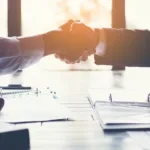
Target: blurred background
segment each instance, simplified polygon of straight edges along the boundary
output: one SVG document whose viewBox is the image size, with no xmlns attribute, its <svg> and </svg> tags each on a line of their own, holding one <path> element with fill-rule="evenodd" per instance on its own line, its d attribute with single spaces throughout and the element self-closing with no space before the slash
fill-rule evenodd
<svg viewBox="0 0 150 150">
<path fill-rule="evenodd" d="M 58 27 L 69 19 L 75 19 L 80 20 L 86 24 L 92 27 L 111 27 L 111 0 L 21 0 L 22 12 L 22 36 L 26 36 L 43 33 L 53 29 L 59 28 Z M 126 0 L 126 26 L 131 29 L 135 28 L 142 29 L 149 29 L 150 25 L 150 20 L 148 16 L 150 12 L 149 5 L 150 7 L 150 0 Z M 110 66 L 95 66 L 93 56 L 90 57 L 89 60 L 80 64 L 72 65 L 66 65 L 65 63 L 58 60 L 52 55 L 47 57 L 43 59 L 36 65 L 44 69 L 53 70 L 80 70 L 95 70 L 99 69 L 101 70 L 106 69 L 110 69 Z M 0 28 L 0 36 L 7 36 L 7 0 L 0 0 L 0 21 L 1 19 Z"/>
</svg>

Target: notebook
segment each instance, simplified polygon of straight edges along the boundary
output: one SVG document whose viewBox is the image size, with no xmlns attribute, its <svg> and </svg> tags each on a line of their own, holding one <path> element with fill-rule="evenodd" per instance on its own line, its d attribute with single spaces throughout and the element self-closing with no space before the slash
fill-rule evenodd
<svg viewBox="0 0 150 150">
<path fill-rule="evenodd" d="M 0 149 L 5 150 L 11 150 L 9 149 L 16 150 L 25 150 L 30 149 L 30 144 L 29 133 L 28 129 L 24 128 L 19 128 L 13 125 L 11 125 L 4 123 L 0 123 Z"/>
<path fill-rule="evenodd" d="M 126 90 L 114 90 L 110 89 L 104 90 L 97 89 L 95 90 L 89 90 L 89 99 L 96 113 L 100 123 L 104 131 L 109 131 L 136 130 L 150 130 L 150 104 L 148 101 L 149 94 L 148 91 L 144 91 Z"/>
<path fill-rule="evenodd" d="M 57 100 L 53 98 L 51 93 L 43 92 L 39 94 L 38 95 L 32 92 L 30 92 L 30 94 L 27 92 L 19 94 L 18 95 L 18 91 L 17 94 L 11 94 L 13 93 L 7 94 L 3 96 L 5 100 L 5 104 L 1 112 L 0 113 L 0 122 L 13 123 L 28 123 L 37 122 L 56 121 L 64 121 L 68 120 L 68 117 L 70 117 L 71 113 L 68 108 L 64 107 L 66 106 L 61 105 L 58 99 Z"/>
</svg>

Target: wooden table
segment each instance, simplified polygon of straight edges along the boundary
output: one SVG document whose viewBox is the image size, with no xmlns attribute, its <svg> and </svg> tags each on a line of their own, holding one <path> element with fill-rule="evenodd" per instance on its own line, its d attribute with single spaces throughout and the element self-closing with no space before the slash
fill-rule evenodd
<svg viewBox="0 0 150 150">
<path fill-rule="evenodd" d="M 124 71 L 111 72 L 111 70 L 93 71 L 55 71 L 41 70 L 29 68 L 22 73 L 17 75 L 11 76 L 1 76 L 0 80 L 1 84 L 14 83 L 21 83 L 33 86 L 48 86 L 53 88 L 62 99 L 61 103 L 67 107 L 73 112 L 77 114 L 75 121 L 57 122 L 40 124 L 40 123 L 33 124 L 29 124 L 17 125 L 20 126 L 28 127 L 30 132 L 31 146 L 31 150 L 47 150 L 51 149 L 56 150 L 81 150 L 79 149 L 88 150 L 136 150 L 149 149 L 150 134 L 148 131 L 146 138 L 142 131 L 134 134 L 136 136 L 131 136 L 130 132 L 112 133 L 106 134 L 103 132 L 87 98 L 88 94 L 88 89 L 93 88 L 118 88 L 124 89 L 131 88 L 146 89 L 150 88 L 150 68 L 128 68 Z M 143 138 L 145 138 L 143 142 Z"/>
</svg>

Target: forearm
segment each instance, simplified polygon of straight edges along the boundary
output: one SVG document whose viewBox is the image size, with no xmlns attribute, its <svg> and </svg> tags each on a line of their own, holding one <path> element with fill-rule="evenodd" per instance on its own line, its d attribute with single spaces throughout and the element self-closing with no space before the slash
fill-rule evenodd
<svg viewBox="0 0 150 150">
<path fill-rule="evenodd" d="M 55 32 L 58 33 L 56 32 L 58 31 L 53 31 L 48 33 L 49 37 L 47 37 L 47 33 L 42 35 L 31 36 L 25 37 L 20 37 L 4 38 L 0 38 L 0 75 L 5 74 L 12 73 L 18 70 L 22 69 L 31 65 L 37 62 L 44 56 L 49 55 L 54 53 L 54 48 L 55 50 L 56 45 L 54 45 L 54 40 L 56 44 L 55 37 L 54 39 Z M 48 44 L 48 48 L 47 46 Z"/>
<path fill-rule="evenodd" d="M 16 38 L 19 40 L 19 44 L 21 55 L 20 53 L 21 60 L 20 64 L 19 69 L 22 69 L 36 63 L 37 62 L 44 56 L 44 50 L 45 52 L 44 45 L 43 35 L 35 35 L 37 36 L 24 37 L 20 37 Z"/>
<path fill-rule="evenodd" d="M 95 55 L 95 62 L 96 64 L 109 65 L 116 65 L 135 66 L 150 66 L 150 50 L 149 52 L 150 44 L 150 32 L 147 30 L 136 30 L 118 29 L 101 29 L 100 31 L 100 35 L 99 44 L 103 43 L 103 50 L 101 50 L 101 48 L 97 46 L 96 53 L 103 52 L 101 56 L 101 54 Z"/>
</svg>

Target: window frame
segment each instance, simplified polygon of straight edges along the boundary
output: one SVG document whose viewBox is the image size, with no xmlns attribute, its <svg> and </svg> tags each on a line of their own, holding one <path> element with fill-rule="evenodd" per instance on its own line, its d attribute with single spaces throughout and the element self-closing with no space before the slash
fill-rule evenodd
<svg viewBox="0 0 150 150">
<path fill-rule="evenodd" d="M 112 28 L 126 28 L 126 24 L 125 9 L 125 0 L 112 0 Z"/>
<path fill-rule="evenodd" d="M 126 28 L 126 24 L 125 9 L 125 0 L 112 0 L 112 28 Z M 112 70 L 125 70 L 125 66 L 122 66 L 116 65 L 112 67 Z"/>
<path fill-rule="evenodd" d="M 21 33 L 21 0 L 8 0 L 8 36 L 19 36 L 23 35 Z M 112 27 L 115 28 L 124 28 L 126 27 L 125 10 L 125 0 L 112 0 Z"/>
<path fill-rule="evenodd" d="M 8 35 L 9 37 L 16 36 L 21 36 L 21 0 L 8 0 L 8 9 L 7 7 L 8 14 L 7 12 L 8 16 L 8 20 L 7 24 L 8 30 Z"/>
</svg>

